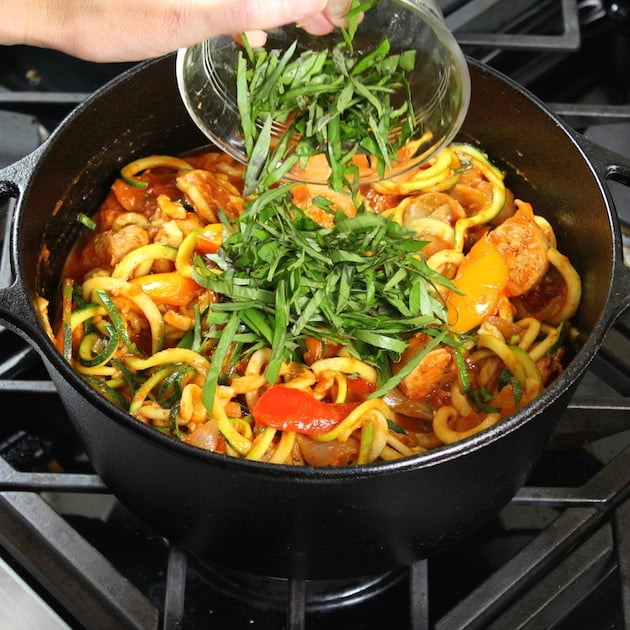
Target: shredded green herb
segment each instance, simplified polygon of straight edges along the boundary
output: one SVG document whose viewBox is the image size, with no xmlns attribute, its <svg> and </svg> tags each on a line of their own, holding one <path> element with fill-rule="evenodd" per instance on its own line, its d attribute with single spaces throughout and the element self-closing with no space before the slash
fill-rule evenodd
<svg viewBox="0 0 630 630">
<path fill-rule="evenodd" d="M 362 153 L 381 177 L 414 132 L 415 120 L 407 76 L 417 62 L 414 50 L 393 54 L 386 38 L 366 55 L 356 53 L 354 39 L 363 15 L 381 0 L 352 0 L 347 27 L 341 30 L 343 40 L 330 50 L 300 52 L 296 41 L 284 52 L 251 47 L 244 36 L 244 50 L 239 53 L 237 72 L 237 99 L 248 161 L 244 181 L 245 210 L 233 225 L 225 225 L 230 234 L 218 252 L 195 260 L 193 279 L 221 297 L 204 316 L 206 333 L 194 341 L 195 346 L 213 347 L 211 365 L 204 389 L 204 405 L 211 411 L 217 385 L 238 348 L 248 353 L 260 348 L 272 348 L 265 376 L 270 383 L 276 383 L 282 364 L 301 357 L 308 337 L 342 345 L 350 355 L 375 366 L 380 378 L 375 396 L 382 396 L 399 384 L 432 349 L 443 343 L 458 347 L 459 341 L 445 328 L 446 312 L 436 284 L 455 290 L 450 282 L 427 265 L 421 251 L 425 245 L 412 231 L 358 203 L 359 169 L 353 158 Z M 354 217 L 332 210 L 330 202 L 320 197 L 313 202 L 334 217 L 333 227 L 322 227 L 294 204 L 285 177 L 292 167 L 306 168 L 309 158 L 323 154 L 331 171 L 327 184 L 334 191 L 351 191 L 358 206 Z M 417 331 L 432 337 L 426 347 L 393 375 L 391 365 L 400 358 Z M 457 368 L 467 376 L 462 355 Z"/>
<path fill-rule="evenodd" d="M 342 344 L 351 355 L 373 364 L 386 376 L 389 372 L 389 361 L 398 359 L 407 347 L 409 336 L 423 330 L 441 342 L 444 338 L 445 309 L 433 288 L 437 284 L 450 286 L 449 281 L 427 266 L 421 253 L 425 243 L 414 238 L 415 234 L 390 219 L 359 206 L 356 216 L 348 217 L 339 212 L 335 214 L 334 227 L 324 227 L 310 218 L 291 202 L 290 186 L 282 186 L 265 192 L 247 204 L 232 233 L 224 242 L 222 248 L 210 258 L 222 272 L 211 270 L 198 258 L 194 267 L 194 278 L 198 283 L 220 295 L 221 299 L 212 306 L 212 322 L 221 330 L 220 343 L 223 352 L 214 351 L 221 363 L 230 344 L 244 334 L 259 347 L 270 346 L 273 354 L 265 376 L 274 383 L 281 364 L 298 357 L 307 336 Z M 217 375 L 222 367 L 212 365 Z"/>
<path fill-rule="evenodd" d="M 481 387 L 470 392 L 470 397 L 478 410 L 487 413 L 496 413 L 501 411 L 500 407 L 493 406 L 490 404 L 493 399 L 494 395 L 484 387 Z"/>
<path fill-rule="evenodd" d="M 416 50 L 392 54 L 389 40 L 385 39 L 366 56 L 355 54 L 353 42 L 361 15 L 379 2 L 354 0 L 348 15 L 348 28 L 342 28 L 343 40 L 333 48 L 321 51 L 307 50 L 298 54 L 297 41 L 283 53 L 261 47 L 252 49 L 244 36 L 244 52 L 240 52 L 237 70 L 237 100 L 248 162 L 245 178 L 245 195 L 265 189 L 281 180 L 297 163 L 303 169 L 310 157 L 323 154 L 332 170 L 328 182 L 334 190 L 357 190 L 360 169 L 352 161 L 353 156 L 362 152 L 373 162 L 381 178 L 399 149 L 406 144 L 414 132 L 415 120 L 407 76 L 416 64 Z"/>
<path fill-rule="evenodd" d="M 95 221 L 84 213 L 80 212 L 77 216 L 77 219 L 79 222 L 90 230 L 95 230 L 97 226 L 96 225 Z"/>
</svg>

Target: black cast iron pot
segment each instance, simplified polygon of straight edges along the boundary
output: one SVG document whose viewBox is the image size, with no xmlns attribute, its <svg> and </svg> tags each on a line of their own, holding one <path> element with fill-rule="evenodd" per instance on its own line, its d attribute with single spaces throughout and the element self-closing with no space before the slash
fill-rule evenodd
<svg viewBox="0 0 630 630">
<path fill-rule="evenodd" d="M 289 467 L 237 460 L 184 445 L 143 425 L 99 397 L 65 362 L 45 334 L 32 302 L 38 293 L 50 300 L 53 314 L 58 306 L 61 269 L 79 229 L 76 214 L 96 209 L 123 164 L 150 153 L 179 154 L 208 143 L 187 116 L 176 87 L 173 55 L 134 68 L 113 81 L 73 111 L 40 149 L 0 173 L 0 193 L 16 199 L 5 243 L 3 270 L 6 281 L 0 291 L 0 320 L 25 338 L 40 352 L 97 473 L 121 502 L 153 528 L 179 546 L 210 561 L 265 575 L 322 578 L 368 575 L 411 564 L 462 538 L 496 513 L 518 492 L 542 453 L 583 374 L 612 323 L 630 304 L 630 270 L 623 266 L 620 229 L 603 179 L 609 177 L 630 184 L 630 164 L 589 144 L 552 115 L 543 105 L 508 79 L 471 60 L 472 104 L 459 139 L 479 143 L 492 159 L 508 171 L 507 185 L 553 223 L 561 251 L 570 257 L 583 279 L 583 301 L 577 322 L 583 335 L 583 345 L 564 373 L 537 400 L 501 424 L 462 442 L 415 457 L 376 465 L 330 469 Z"/>
</svg>

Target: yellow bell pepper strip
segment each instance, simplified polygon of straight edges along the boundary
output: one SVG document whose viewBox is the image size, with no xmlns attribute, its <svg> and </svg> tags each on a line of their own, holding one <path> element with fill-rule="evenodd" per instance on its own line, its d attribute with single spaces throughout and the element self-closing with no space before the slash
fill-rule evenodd
<svg viewBox="0 0 630 630">
<path fill-rule="evenodd" d="M 450 329 L 454 332 L 460 334 L 467 333 L 481 324 L 484 318 L 494 313 L 508 280 L 508 268 L 497 249 L 485 237 L 475 243 L 464 259 L 453 281 L 456 290 L 449 292 L 446 299 L 447 305 L 447 319 Z"/>
<path fill-rule="evenodd" d="M 201 288 L 193 279 L 182 275 L 176 272 L 165 272 L 152 274 L 135 278 L 130 281 L 131 284 L 141 287 L 144 292 L 150 296 L 152 300 L 158 304 L 163 304 L 180 307 L 185 306 L 192 301 Z"/>
<path fill-rule="evenodd" d="M 130 185 L 139 188 L 147 188 L 148 183 L 137 179 L 136 176 L 143 171 L 150 169 L 161 167 L 169 168 L 177 171 L 186 170 L 192 170 L 193 167 L 187 162 L 182 159 L 167 155 L 151 155 L 136 160 L 129 163 L 121 169 L 120 173 L 123 180 Z"/>
</svg>

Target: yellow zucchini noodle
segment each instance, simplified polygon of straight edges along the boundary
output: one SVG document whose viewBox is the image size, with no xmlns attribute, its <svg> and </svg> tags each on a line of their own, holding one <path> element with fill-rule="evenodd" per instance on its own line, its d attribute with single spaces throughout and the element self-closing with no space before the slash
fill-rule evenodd
<svg viewBox="0 0 630 630">
<path fill-rule="evenodd" d="M 101 206 L 80 216 L 87 226 L 66 264 L 59 313 L 49 313 L 46 300 L 39 301 L 53 340 L 68 362 L 103 395 L 140 421 L 189 444 L 229 456 L 278 464 L 332 466 L 370 463 L 406 457 L 461 440 L 498 423 L 535 398 L 563 370 L 576 335 L 570 323 L 580 303 L 581 281 L 569 259 L 559 251 L 552 226 L 525 200 L 516 199 L 504 182 L 504 175 L 478 147 L 453 143 L 415 171 L 363 187 L 353 196 L 315 184 L 281 184 L 266 197 L 242 197 L 244 167 L 219 152 L 199 152 L 187 156 L 149 155 L 125 166 Z M 412 245 L 402 264 L 379 257 L 378 242 L 343 250 L 354 231 L 355 220 L 371 226 Z M 254 207 L 256 220 L 242 223 Z M 273 222 L 284 215 L 288 223 Z"/>
</svg>

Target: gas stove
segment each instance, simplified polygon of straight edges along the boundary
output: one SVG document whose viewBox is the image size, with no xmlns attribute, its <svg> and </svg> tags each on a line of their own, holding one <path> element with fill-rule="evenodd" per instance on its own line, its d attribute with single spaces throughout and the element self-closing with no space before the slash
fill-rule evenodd
<svg viewBox="0 0 630 630">
<path fill-rule="evenodd" d="M 384 627 L 405 629 L 506 628 L 614 629 L 630 626 L 630 316 L 626 313 L 609 332 L 550 443 L 525 486 L 499 514 L 480 531 L 435 557 L 387 574 L 347 580 L 289 580 L 245 574 L 206 564 L 180 550 L 138 521 L 111 494 L 92 469 L 37 353 L 10 331 L 0 330 L 0 403 L 6 410 L 0 423 L 0 626 L 16 628 L 246 628 L 304 630 L 347 628 L 366 630 Z M 467 54 L 499 70 L 539 97 L 549 108 L 590 139 L 620 153 L 630 154 L 630 3 L 569 0 L 469 0 L 441 0 L 446 21 Z M 0 51 L 0 167 L 9 164 L 36 148 L 76 105 L 130 65 L 124 64 L 89 64 L 52 51 L 11 46 Z M 630 239 L 630 191 L 611 181 L 610 186 L 626 239 Z"/>
</svg>

